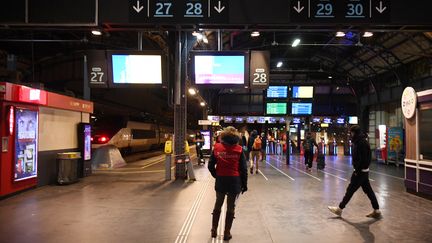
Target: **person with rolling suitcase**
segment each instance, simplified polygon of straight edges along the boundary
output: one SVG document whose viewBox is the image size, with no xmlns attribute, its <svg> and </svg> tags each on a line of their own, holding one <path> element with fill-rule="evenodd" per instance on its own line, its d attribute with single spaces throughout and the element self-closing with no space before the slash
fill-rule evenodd
<svg viewBox="0 0 432 243">
<path fill-rule="evenodd" d="M 323 170 L 325 167 L 325 161 L 324 146 L 324 142 L 322 141 L 318 144 L 317 155 L 317 169 L 319 170 Z"/>
</svg>

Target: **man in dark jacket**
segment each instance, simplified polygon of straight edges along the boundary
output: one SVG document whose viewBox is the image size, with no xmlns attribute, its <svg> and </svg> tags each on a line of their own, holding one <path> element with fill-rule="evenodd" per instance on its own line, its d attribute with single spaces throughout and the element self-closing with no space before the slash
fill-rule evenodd
<svg viewBox="0 0 432 243">
<path fill-rule="evenodd" d="M 318 149 L 318 146 L 315 140 L 310 132 L 308 132 L 306 138 L 303 142 L 304 155 L 305 163 L 307 170 L 310 171 L 312 167 L 313 158 L 314 154 L 313 146 L 316 146 Z"/>
<path fill-rule="evenodd" d="M 246 156 L 250 162 L 250 173 L 253 174 L 254 164 L 254 158 L 252 156 L 253 150 L 254 152 L 253 146 L 254 142 L 258 135 L 258 132 L 255 130 L 253 130 L 250 135 L 248 141 L 248 147 L 247 145 L 248 153 L 250 155 Z M 257 172 L 258 174 L 258 171 Z"/>
<path fill-rule="evenodd" d="M 328 207 L 331 212 L 339 216 L 341 216 L 343 210 L 355 192 L 361 187 L 367 195 L 371 202 L 373 208 L 373 212 L 367 215 L 367 217 L 379 218 L 381 217 L 381 213 L 379 209 L 379 205 L 374 192 L 370 184 L 369 179 L 369 168 L 371 161 L 371 151 L 370 146 L 361 130 L 359 126 L 356 125 L 350 128 L 353 144 L 353 151 L 352 160 L 354 169 L 349 186 L 348 187 L 345 195 L 342 201 L 338 207 L 334 206 L 330 206 Z"/>
<path fill-rule="evenodd" d="M 235 211 L 235 203 L 239 196 L 240 192 L 243 193 L 247 191 L 247 165 L 244 153 L 242 147 L 238 145 L 240 137 L 237 131 L 234 127 L 227 127 L 221 134 L 221 143 L 215 144 L 210 159 L 208 166 L 209 171 L 216 180 L 215 184 L 216 196 L 216 200 L 213 212 L 211 235 L 213 238 L 217 237 L 217 229 L 223 203 L 227 195 L 227 207 L 225 223 L 224 240 L 230 240 L 232 237 L 230 232 L 234 217 Z"/>
</svg>

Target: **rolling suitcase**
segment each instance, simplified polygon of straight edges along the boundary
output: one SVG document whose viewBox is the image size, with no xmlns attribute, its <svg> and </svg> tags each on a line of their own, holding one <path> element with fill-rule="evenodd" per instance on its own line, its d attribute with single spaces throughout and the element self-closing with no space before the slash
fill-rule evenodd
<svg viewBox="0 0 432 243">
<path fill-rule="evenodd" d="M 318 154 L 317 159 L 317 169 L 321 170 L 325 168 L 325 156 L 322 154 Z"/>
</svg>

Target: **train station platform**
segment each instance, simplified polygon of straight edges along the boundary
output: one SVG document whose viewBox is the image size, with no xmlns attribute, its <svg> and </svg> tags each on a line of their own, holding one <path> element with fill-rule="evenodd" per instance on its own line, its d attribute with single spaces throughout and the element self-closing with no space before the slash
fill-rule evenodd
<svg viewBox="0 0 432 243">
<path fill-rule="evenodd" d="M 22 193 L 0 201 L 0 242 L 44 242 L 173 242 L 222 242 L 222 225 L 220 225 L 218 238 L 210 239 L 211 213 L 215 199 L 214 180 L 209 173 L 206 166 L 194 166 L 197 178 L 196 182 L 172 181 L 164 181 L 163 155 L 151 158 L 132 163 L 126 168 L 107 171 L 98 171 L 78 183 L 66 186 L 46 186 Z M 371 166 L 370 179 L 381 207 L 383 218 L 378 221 L 364 216 L 371 211 L 370 203 L 361 190 L 356 193 L 344 211 L 342 218 L 334 217 L 327 209 L 327 205 L 336 205 L 343 197 L 351 172 L 350 157 L 336 156 L 326 156 L 327 166 L 323 171 L 316 170 L 316 163 L 311 173 L 305 170 L 303 158 L 298 156 L 291 156 L 291 163 L 288 167 L 283 156 L 269 155 L 266 162 L 260 162 L 260 174 L 249 175 L 248 191 L 240 197 L 237 204 L 236 215 L 232 230 L 233 239 L 229 242 L 415 242 L 432 242 L 432 201 L 407 193 L 403 183 L 404 169 L 375 163 Z"/>
</svg>

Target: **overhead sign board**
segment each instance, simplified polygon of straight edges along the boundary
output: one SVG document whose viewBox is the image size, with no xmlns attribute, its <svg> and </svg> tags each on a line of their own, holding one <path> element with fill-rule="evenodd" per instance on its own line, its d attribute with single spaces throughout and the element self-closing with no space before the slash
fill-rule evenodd
<svg viewBox="0 0 432 243">
<path fill-rule="evenodd" d="M 106 57 L 106 52 L 103 50 L 90 50 L 92 51 L 87 51 L 86 55 L 87 61 L 87 69 L 89 85 L 90 88 L 107 88 L 108 86 L 108 77 Z"/>
<path fill-rule="evenodd" d="M 306 23 L 312 23 L 316 22 L 323 23 L 342 23 L 346 22 L 353 23 L 385 23 L 390 22 L 391 2 L 390 0 L 296 0 L 292 1 L 291 0 L 290 13 L 291 22 Z"/>
<path fill-rule="evenodd" d="M 198 120 L 198 125 L 211 125 L 212 123 L 212 121 L 208 120 Z"/>
<path fill-rule="evenodd" d="M 132 23 L 224 23 L 228 22 L 229 0 L 137 0 L 135 1 L 129 1 L 129 22 Z"/>
</svg>

